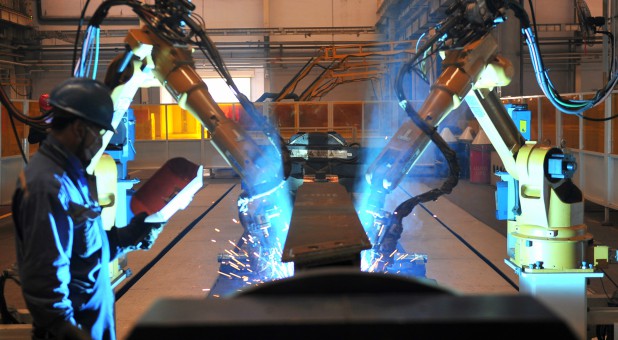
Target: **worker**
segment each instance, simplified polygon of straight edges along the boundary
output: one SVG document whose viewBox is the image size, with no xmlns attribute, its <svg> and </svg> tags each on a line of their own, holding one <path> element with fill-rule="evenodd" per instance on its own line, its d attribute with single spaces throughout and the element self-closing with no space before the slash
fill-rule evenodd
<svg viewBox="0 0 618 340">
<path fill-rule="evenodd" d="M 84 331 L 93 339 L 115 339 L 114 303 L 115 299 L 109 275 L 109 263 L 120 255 L 133 250 L 150 248 L 163 227 L 161 223 L 144 223 L 145 213 L 136 214 L 126 227 L 104 230 L 100 214 L 101 208 L 97 201 L 95 178 L 87 173 L 86 169 L 92 158 L 102 146 L 102 136 L 107 131 L 112 131 L 113 105 L 108 88 L 96 80 L 85 78 L 71 78 L 54 87 L 49 100 L 53 115 L 50 131 L 19 177 L 12 204 L 16 233 L 17 262 L 23 296 L 33 320 L 33 339 L 63 339 L 67 331 L 73 332 L 77 329 Z"/>
</svg>

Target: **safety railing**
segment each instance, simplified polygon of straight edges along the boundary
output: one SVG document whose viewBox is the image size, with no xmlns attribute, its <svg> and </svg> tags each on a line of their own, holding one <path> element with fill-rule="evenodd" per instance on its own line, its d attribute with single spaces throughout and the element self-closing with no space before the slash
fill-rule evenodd
<svg viewBox="0 0 618 340">
<path fill-rule="evenodd" d="M 596 122 L 558 112 L 547 99 L 541 96 L 503 97 L 503 103 L 526 104 L 533 115 L 530 124 L 531 139 L 547 145 L 562 145 L 577 158 L 579 166 L 575 181 L 584 193 L 586 199 L 610 208 L 618 208 L 618 192 L 612 189 L 618 181 L 618 119 Z M 348 143 L 358 143 L 364 146 L 381 147 L 393 134 L 401 123 L 408 119 L 395 101 L 356 101 L 334 102 L 273 102 L 257 103 L 256 107 L 269 122 L 278 128 L 285 140 L 297 132 L 335 131 L 342 135 Z M 129 165 L 133 167 L 157 167 L 171 157 L 183 156 L 208 168 L 224 167 L 228 166 L 210 142 L 208 131 L 187 111 L 174 104 L 160 105 L 132 105 L 135 117 L 136 159 Z M 28 127 L 17 121 L 13 121 L 18 138 L 14 136 L 13 127 L 5 108 L 1 107 L 0 124 L 0 201 L 6 204 L 10 199 L 17 175 L 23 166 L 19 145 L 24 146 L 27 156 L 36 151 L 38 145 L 30 145 L 26 142 Z M 455 135 L 467 126 L 478 128 L 472 115 L 464 104 L 444 120 L 440 127 L 448 126 Z M 223 103 L 219 105 L 227 117 L 236 121 L 253 135 L 252 124 L 241 106 L 237 103 Z M 586 112 L 586 116 L 597 118 L 610 117 L 617 112 L 618 94 L 614 93 L 604 102 Z M 14 106 L 26 113 L 39 114 L 38 102 L 29 100 L 16 100 Z M 570 98 L 588 98 L 592 93 L 568 94 Z"/>
</svg>

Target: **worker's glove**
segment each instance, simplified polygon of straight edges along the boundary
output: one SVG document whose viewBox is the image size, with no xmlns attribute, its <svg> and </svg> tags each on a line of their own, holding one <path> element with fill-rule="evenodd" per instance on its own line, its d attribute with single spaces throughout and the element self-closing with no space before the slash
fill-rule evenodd
<svg viewBox="0 0 618 340">
<path fill-rule="evenodd" d="M 164 223 L 148 223 L 144 221 L 148 214 L 144 212 L 134 216 L 126 227 L 118 229 L 119 246 L 126 248 L 130 248 L 131 250 L 140 249 L 146 250 L 151 248 L 160 233 L 163 229 Z"/>
</svg>

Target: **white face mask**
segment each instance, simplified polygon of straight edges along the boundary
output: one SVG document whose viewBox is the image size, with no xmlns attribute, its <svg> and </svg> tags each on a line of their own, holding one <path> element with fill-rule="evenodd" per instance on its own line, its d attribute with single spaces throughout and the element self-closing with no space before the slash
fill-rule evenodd
<svg viewBox="0 0 618 340">
<path fill-rule="evenodd" d="M 92 128 L 87 126 L 86 128 L 87 132 L 92 136 L 93 141 L 89 146 L 83 145 L 87 138 L 84 136 L 82 140 L 82 143 L 77 155 L 80 159 L 84 167 L 87 167 L 90 163 L 92 159 L 101 148 L 102 146 L 102 136 L 105 131 L 101 129 L 98 135 Z"/>
</svg>

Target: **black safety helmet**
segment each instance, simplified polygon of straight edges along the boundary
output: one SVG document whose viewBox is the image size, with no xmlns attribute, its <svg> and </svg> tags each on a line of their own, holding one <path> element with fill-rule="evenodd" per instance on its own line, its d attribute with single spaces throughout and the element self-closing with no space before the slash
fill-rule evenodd
<svg viewBox="0 0 618 340">
<path fill-rule="evenodd" d="M 69 78 L 58 85 L 50 92 L 49 104 L 53 107 L 69 113 L 109 131 L 116 131 L 112 125 L 112 121 L 114 113 L 114 107 L 110 90 L 102 83 L 93 79 L 87 78 Z"/>
</svg>

